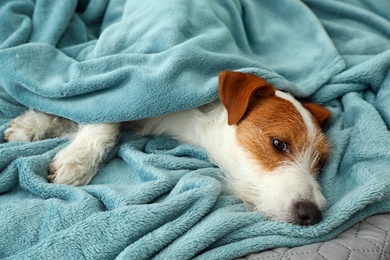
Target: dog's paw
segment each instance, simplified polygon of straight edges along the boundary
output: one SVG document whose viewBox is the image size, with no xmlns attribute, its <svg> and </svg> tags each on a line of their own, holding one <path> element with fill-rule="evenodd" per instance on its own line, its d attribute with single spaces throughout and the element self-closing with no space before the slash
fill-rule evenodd
<svg viewBox="0 0 390 260">
<path fill-rule="evenodd" d="M 18 142 L 35 141 L 43 139 L 44 133 L 40 132 L 39 129 L 34 129 L 30 122 L 25 122 L 31 120 L 26 120 L 26 118 L 21 116 L 16 118 L 11 122 L 11 123 L 9 127 L 5 130 L 4 135 L 4 139 L 8 142 Z"/>
<path fill-rule="evenodd" d="M 32 110 L 29 110 L 24 113 L 13 120 L 8 128 L 4 133 L 4 139 L 9 142 L 17 142 L 36 141 L 65 135 L 77 131 L 77 124 L 67 119 Z"/>
<path fill-rule="evenodd" d="M 57 154 L 52 161 L 48 168 L 49 172 L 48 178 L 52 183 L 61 184 L 65 184 L 75 186 L 87 185 L 96 174 L 98 168 L 94 158 L 90 158 L 87 151 L 79 150 L 68 146 Z"/>
<path fill-rule="evenodd" d="M 17 142 L 36 141 L 48 138 L 57 134 L 56 132 L 62 130 L 61 126 L 63 125 L 62 120 L 57 119 L 57 117 L 37 111 L 29 110 L 12 120 L 8 128 L 4 133 L 4 139 L 9 142 Z"/>
</svg>

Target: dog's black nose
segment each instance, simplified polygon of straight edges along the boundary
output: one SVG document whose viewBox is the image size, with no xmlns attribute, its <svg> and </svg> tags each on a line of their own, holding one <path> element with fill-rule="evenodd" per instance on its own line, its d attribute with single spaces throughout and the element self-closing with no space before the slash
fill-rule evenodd
<svg viewBox="0 0 390 260">
<path fill-rule="evenodd" d="M 317 205 L 311 202 L 305 201 L 301 201 L 303 202 L 298 202 L 296 205 L 296 224 L 298 224 L 303 226 L 312 225 L 317 223 L 321 221 L 323 217 L 322 218 L 322 213 L 319 209 Z"/>
</svg>

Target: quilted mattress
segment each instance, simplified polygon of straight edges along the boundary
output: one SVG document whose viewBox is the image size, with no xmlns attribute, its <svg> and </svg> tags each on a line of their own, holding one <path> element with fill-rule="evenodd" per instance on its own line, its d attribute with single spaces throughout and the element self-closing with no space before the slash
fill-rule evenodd
<svg viewBox="0 0 390 260">
<path fill-rule="evenodd" d="M 372 216 L 358 223 L 337 237 L 329 241 L 291 248 L 278 248 L 261 252 L 256 254 L 252 254 L 244 258 L 239 259 L 258 260 L 264 259 L 271 260 L 298 260 L 307 259 L 314 260 L 318 259 L 341 260 L 347 259 L 352 260 L 385 260 L 390 259 L 390 214 L 381 214 Z"/>
</svg>

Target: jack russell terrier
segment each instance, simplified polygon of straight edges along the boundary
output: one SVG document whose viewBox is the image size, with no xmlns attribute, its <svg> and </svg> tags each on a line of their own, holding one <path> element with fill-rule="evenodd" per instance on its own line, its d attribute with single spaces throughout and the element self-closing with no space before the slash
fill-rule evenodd
<svg viewBox="0 0 390 260">
<path fill-rule="evenodd" d="M 225 174 L 232 192 L 241 199 L 252 209 L 260 212 L 269 218 L 300 225 L 312 225 L 322 220 L 322 210 L 326 201 L 321 192 L 317 179 L 320 171 L 327 160 L 330 146 L 320 128 L 330 116 L 330 112 L 322 106 L 312 103 L 300 103 L 290 95 L 277 90 L 263 79 L 254 75 L 230 71 L 222 71 L 219 76 L 219 101 L 201 107 L 173 113 L 133 122 L 139 135 L 168 135 L 182 142 L 189 143 L 204 148 L 212 160 Z M 66 119 L 31 110 L 29 110 L 12 121 L 4 136 L 8 142 L 32 141 L 61 136 L 72 136 L 71 143 L 57 154 L 49 166 L 49 179 L 54 183 L 74 185 L 87 185 L 97 172 L 100 164 L 106 155 L 116 143 L 120 130 L 121 123 L 92 124 L 80 125 Z"/>
</svg>

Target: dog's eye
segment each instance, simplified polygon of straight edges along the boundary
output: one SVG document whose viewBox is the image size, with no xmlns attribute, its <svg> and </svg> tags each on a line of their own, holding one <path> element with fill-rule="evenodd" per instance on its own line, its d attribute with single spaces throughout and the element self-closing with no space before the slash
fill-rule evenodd
<svg viewBox="0 0 390 260">
<path fill-rule="evenodd" d="M 275 149 L 282 152 L 286 152 L 288 150 L 288 146 L 287 143 L 276 138 L 273 138 L 272 140 L 272 144 Z"/>
</svg>

